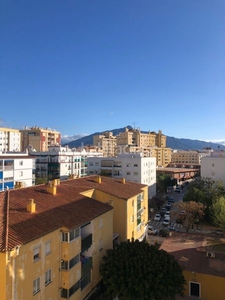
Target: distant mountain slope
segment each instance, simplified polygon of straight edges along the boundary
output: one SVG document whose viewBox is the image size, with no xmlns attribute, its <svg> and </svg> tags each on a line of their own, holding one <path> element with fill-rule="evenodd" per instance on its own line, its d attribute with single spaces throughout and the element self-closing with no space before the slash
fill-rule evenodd
<svg viewBox="0 0 225 300">
<path fill-rule="evenodd" d="M 221 144 L 196 140 L 186 139 L 182 138 L 178 138 L 167 136 L 167 141 L 166 143 L 168 148 L 176 149 L 181 150 L 202 150 L 205 148 L 211 148 L 214 150 L 216 150 L 220 148 L 221 150 L 225 150 L 225 146 Z M 126 127 L 115 129 L 110 130 L 106 130 L 102 132 L 96 132 L 87 136 L 85 136 L 81 138 L 70 142 L 65 145 L 67 145 L 71 148 L 77 148 L 81 146 L 90 145 L 94 144 L 93 143 L 93 136 L 102 134 L 104 132 L 108 131 L 112 132 L 114 136 L 119 134 L 120 132 L 124 132 L 125 128 L 133 129 L 132 128 L 131 126 L 126 126 Z M 147 133 L 147 131 L 143 131 L 141 132 Z"/>
</svg>

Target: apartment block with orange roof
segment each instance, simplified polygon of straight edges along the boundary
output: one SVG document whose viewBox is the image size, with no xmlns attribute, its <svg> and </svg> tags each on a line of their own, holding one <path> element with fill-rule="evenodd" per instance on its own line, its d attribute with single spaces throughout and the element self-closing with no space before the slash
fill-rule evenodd
<svg viewBox="0 0 225 300">
<path fill-rule="evenodd" d="M 48 184 L 10 190 L 0 193 L 0 280 L 1 300 L 15 299 L 19 300 L 64 299 L 78 300 L 86 299 L 100 281 L 99 267 L 102 257 L 106 254 L 106 250 L 113 247 L 114 238 L 118 237 L 122 240 L 133 237 L 138 238 L 144 234 L 144 227 L 142 223 L 146 219 L 144 206 L 147 190 L 147 186 L 135 183 L 129 183 L 119 180 L 103 177 L 90 176 L 77 179 L 66 180 L 62 182 L 55 180 Z"/>
</svg>

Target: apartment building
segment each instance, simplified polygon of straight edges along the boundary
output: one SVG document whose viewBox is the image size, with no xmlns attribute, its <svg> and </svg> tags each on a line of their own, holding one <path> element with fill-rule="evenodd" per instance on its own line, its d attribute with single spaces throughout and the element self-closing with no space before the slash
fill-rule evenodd
<svg viewBox="0 0 225 300">
<path fill-rule="evenodd" d="M 162 250 L 166 251 L 174 256 L 174 257 L 182 268 L 184 277 L 186 281 L 184 294 L 183 298 L 178 297 L 177 299 L 187 299 L 224 300 L 225 272 L 225 267 L 224 263 L 225 259 L 224 242 L 223 238 L 216 237 L 199 234 L 173 233 L 173 235 L 164 240 L 160 248 Z"/>
<path fill-rule="evenodd" d="M 0 226 L 0 235 L 5 238 L 0 239 L 0 280 L 1 300 L 15 299 L 20 300 L 66 299 L 75 300 L 85 300 L 101 279 L 99 268 L 102 257 L 106 254 L 106 250 L 113 248 L 113 242 L 118 236 L 121 241 L 129 238 L 143 239 L 146 231 L 148 204 L 148 193 L 147 186 L 136 183 L 131 183 L 121 180 L 97 176 L 90 176 L 77 179 L 66 180 L 62 182 L 55 180 L 46 185 L 10 190 L 0 193 L 0 213 L 2 217 L 2 226 Z"/>
<path fill-rule="evenodd" d="M 144 157 L 142 153 L 129 153 L 125 154 L 121 154 L 116 157 L 91 157 L 87 159 L 87 171 L 88 175 L 98 174 L 104 176 L 115 178 L 125 178 L 126 181 L 135 182 L 148 185 L 148 189 L 149 197 L 153 197 L 156 193 L 156 161 L 155 157 Z"/>
<path fill-rule="evenodd" d="M 114 134 L 111 132 L 106 132 L 101 135 L 95 135 L 93 138 L 93 145 L 101 148 L 103 152 L 103 156 L 113 156 L 115 155 L 116 137 L 112 135 Z"/>
<path fill-rule="evenodd" d="M 161 148 L 166 147 L 166 136 L 163 135 L 161 130 L 158 131 L 158 133 L 152 132 L 145 133 L 141 132 L 140 128 L 136 129 L 131 129 L 125 128 L 125 132 L 120 132 L 117 136 L 117 145 L 130 145 L 142 147 L 159 147 Z"/>
<path fill-rule="evenodd" d="M 194 166 L 196 167 L 201 165 L 201 161 L 202 157 L 208 156 L 210 155 L 210 151 L 195 151 L 191 150 L 187 151 L 181 150 L 175 150 L 172 152 L 171 159 L 171 164 L 178 166 L 180 166 L 182 165 L 183 167 L 188 166 Z"/>
<path fill-rule="evenodd" d="M 36 158 L 36 178 L 45 178 L 49 180 L 56 179 L 64 180 L 70 177 L 82 177 L 87 175 L 87 157 L 94 157 L 103 156 L 102 152 L 88 152 L 84 149 L 80 149 L 80 152 L 75 149 L 70 149 L 68 146 L 64 147 L 60 145 L 56 144 L 50 146 L 48 151 L 41 152 L 33 151 L 32 150 L 29 152 L 31 156 Z"/>
<path fill-rule="evenodd" d="M 20 131 L 16 129 L 0 127 L 0 152 L 6 152 L 21 151 L 21 136 Z"/>
<path fill-rule="evenodd" d="M 116 153 L 117 155 L 125 153 L 143 153 L 143 156 L 146 157 L 154 157 L 156 160 L 156 166 L 161 167 L 166 167 L 170 164 L 171 160 L 171 156 L 172 150 L 171 148 L 147 147 L 143 147 L 127 145 L 123 146 L 121 145 L 117 145 L 116 148 Z"/>
<path fill-rule="evenodd" d="M 201 177 L 206 177 L 216 181 L 222 181 L 222 182 L 225 188 L 225 151 L 214 151 L 210 153 L 210 156 L 206 156 L 201 159 Z"/>
<path fill-rule="evenodd" d="M 6 189 L 11 189 L 16 188 L 22 186 L 26 187 L 27 186 L 31 186 L 35 184 L 35 159 L 27 153 L 11 153 L 7 152 L 9 153 L 4 153 L 0 154 L 0 191 L 4 191 Z"/>
<path fill-rule="evenodd" d="M 21 143 L 22 151 L 25 151 L 25 149 L 30 148 L 34 149 L 37 151 L 48 151 L 49 148 L 52 144 L 61 143 L 61 137 L 60 133 L 51 129 L 47 128 L 41 128 L 37 126 L 32 126 L 34 127 L 25 127 L 25 129 L 21 130 L 20 129 L 21 137 Z"/>
</svg>

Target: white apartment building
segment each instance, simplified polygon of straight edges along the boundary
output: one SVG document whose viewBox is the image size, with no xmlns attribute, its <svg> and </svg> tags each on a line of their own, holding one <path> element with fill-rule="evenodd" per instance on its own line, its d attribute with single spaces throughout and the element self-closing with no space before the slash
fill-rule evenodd
<svg viewBox="0 0 225 300">
<path fill-rule="evenodd" d="M 15 152 L 21 151 L 21 134 L 19 130 L 15 129 L 0 127 L 0 152 L 2 152 L 3 153 L 17 151 Z"/>
<path fill-rule="evenodd" d="M 56 144 L 56 145 L 49 146 L 49 150 L 42 152 L 37 152 L 33 150 L 30 150 L 30 155 L 36 158 L 36 178 L 45 178 L 49 180 L 58 178 L 61 180 L 65 180 L 71 177 L 83 177 L 87 175 L 87 157 L 99 156 L 103 156 L 103 153 L 93 152 L 88 152 L 84 149 L 79 151 L 69 148 L 68 146 L 64 147 L 60 145 Z"/>
<path fill-rule="evenodd" d="M 11 153 L 7 152 L 9 153 L 4 153 L 0 154 L 0 191 L 3 191 L 8 188 L 11 189 L 18 187 L 26 187 L 31 186 L 35 184 L 35 176 L 34 172 L 35 166 L 35 159 L 26 153 Z"/>
<path fill-rule="evenodd" d="M 88 175 L 98 174 L 103 176 L 107 176 L 115 178 L 124 178 L 128 181 L 138 182 L 149 186 L 149 198 L 153 197 L 156 193 L 156 157 L 144 157 L 142 153 L 128 153 L 126 154 L 120 154 L 116 157 L 91 157 L 87 158 L 87 171 Z"/>
<path fill-rule="evenodd" d="M 223 183 L 225 188 L 225 151 L 213 151 L 215 152 L 211 152 L 210 156 L 203 157 L 201 160 L 201 177 L 206 177 L 211 178 L 211 179 L 216 181 L 221 180 Z"/>
</svg>

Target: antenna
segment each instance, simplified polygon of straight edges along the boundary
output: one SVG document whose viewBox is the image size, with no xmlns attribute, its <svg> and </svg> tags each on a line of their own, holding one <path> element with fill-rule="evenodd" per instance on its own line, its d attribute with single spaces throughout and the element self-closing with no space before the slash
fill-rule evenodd
<svg viewBox="0 0 225 300">
<path fill-rule="evenodd" d="M 133 121 L 134 128 L 135 130 L 135 127 L 136 123 L 134 122 Z"/>
</svg>

